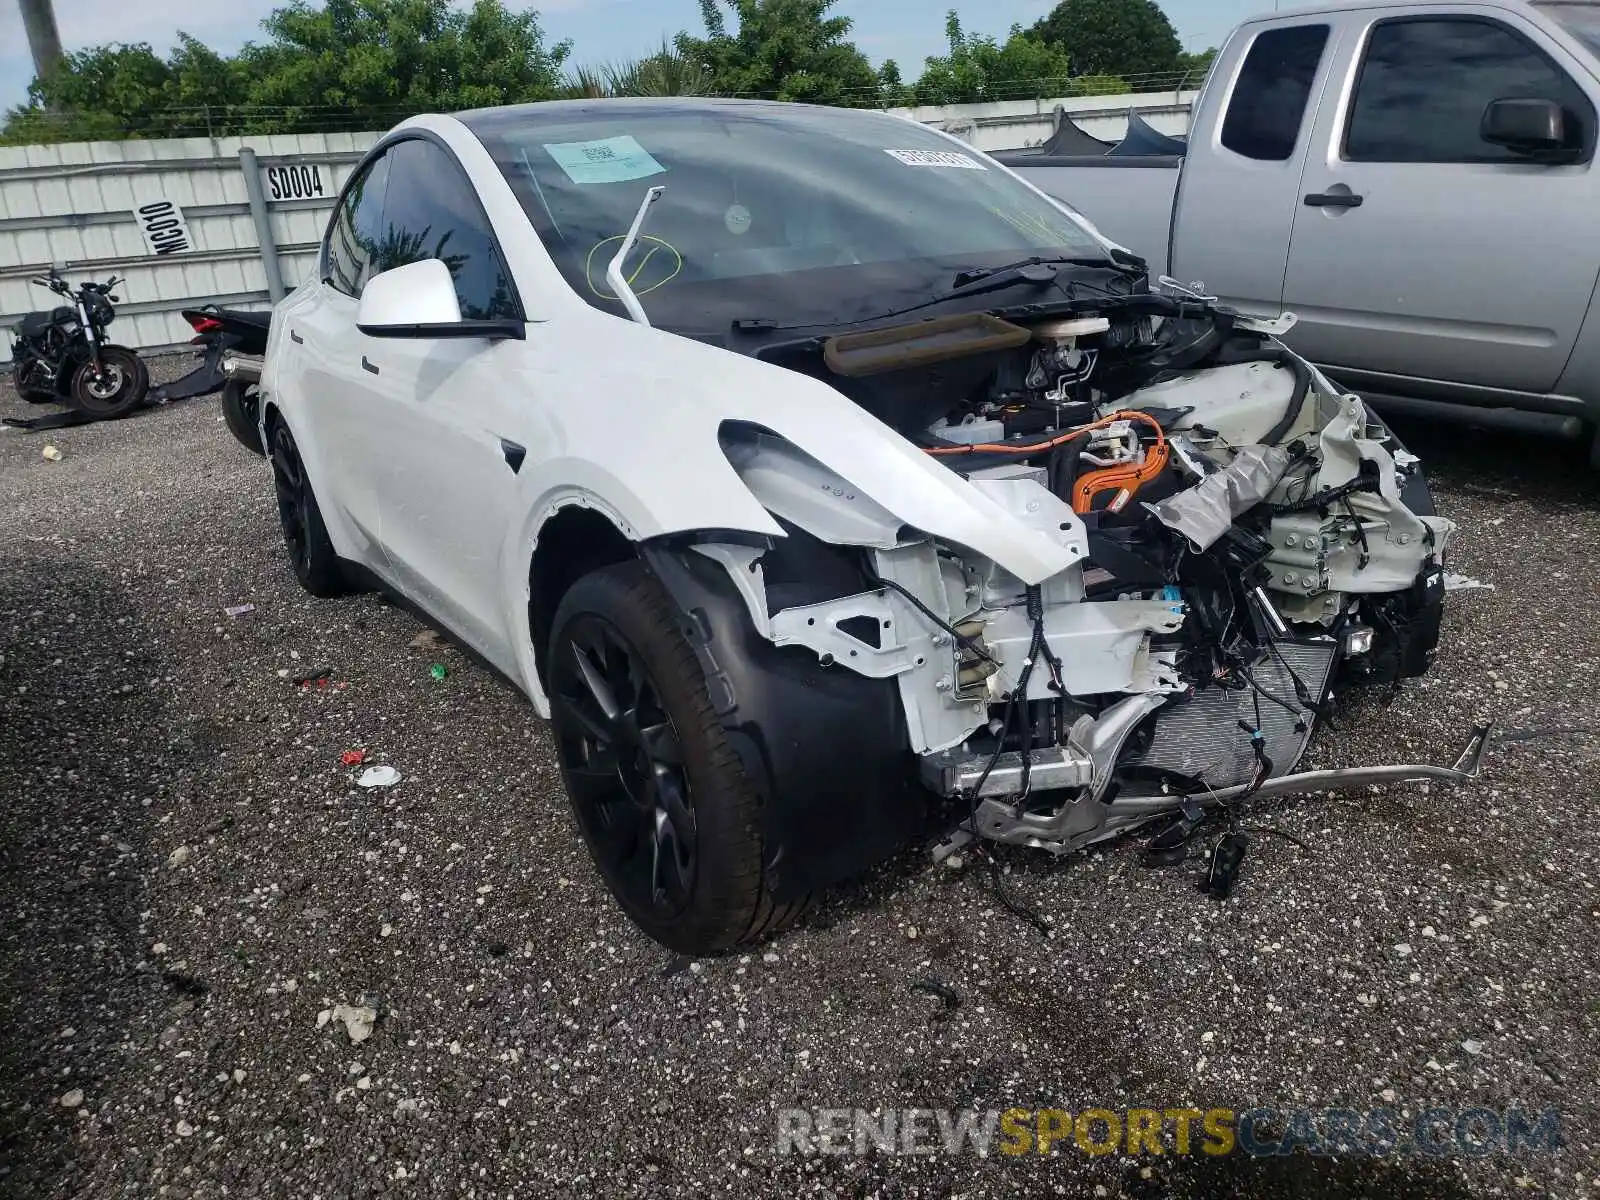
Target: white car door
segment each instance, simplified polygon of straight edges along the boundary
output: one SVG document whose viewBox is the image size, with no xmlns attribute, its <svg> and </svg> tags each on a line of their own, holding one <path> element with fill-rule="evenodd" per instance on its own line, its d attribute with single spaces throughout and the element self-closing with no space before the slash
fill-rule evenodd
<svg viewBox="0 0 1600 1200">
<path fill-rule="evenodd" d="M 337 546 L 342 554 L 386 574 L 383 550 L 381 484 L 387 465 L 367 434 L 382 411 L 382 399 L 367 386 L 370 376 L 362 371 L 356 324 L 359 294 L 375 269 L 391 155 L 385 153 L 364 166 L 346 189 L 329 230 L 323 256 L 321 281 L 281 314 L 297 361 L 303 402 L 289 422 L 303 453 L 309 448 L 313 484 L 337 544 L 342 535 L 348 544 Z"/>
<path fill-rule="evenodd" d="M 518 475 L 528 448 L 517 441 L 528 424 L 526 383 L 518 369 L 523 346 L 514 340 L 379 338 L 356 333 L 351 353 L 361 359 L 364 389 L 373 399 L 374 423 L 366 434 L 380 468 L 376 481 L 385 550 L 399 586 L 497 666 L 511 674 L 517 670 L 516 640 L 522 627 L 506 602 L 503 586 L 513 520 L 518 511 Z M 522 317 L 521 307 L 473 187 L 450 153 L 441 144 L 416 136 L 392 147 L 380 266 L 383 270 L 434 257 L 451 268 L 464 318 Z"/>
</svg>

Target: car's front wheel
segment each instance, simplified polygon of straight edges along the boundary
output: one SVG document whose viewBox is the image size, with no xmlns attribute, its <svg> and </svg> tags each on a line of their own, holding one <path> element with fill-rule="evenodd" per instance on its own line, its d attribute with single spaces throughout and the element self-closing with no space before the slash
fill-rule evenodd
<svg viewBox="0 0 1600 1200">
<path fill-rule="evenodd" d="M 798 916 L 805 904 L 773 905 L 763 881 L 761 804 L 713 710 L 699 663 L 679 627 L 673 605 L 661 584 L 642 562 L 628 562 L 583 577 L 567 592 L 556 614 L 547 659 L 552 722 L 558 755 L 578 826 L 608 887 L 629 916 L 653 939 L 683 954 L 712 954 L 772 933 Z"/>
<path fill-rule="evenodd" d="M 350 591 L 344 565 L 334 550 L 295 440 L 287 424 L 280 419 L 274 422 L 271 432 L 272 451 L 271 460 L 277 504 L 285 547 L 297 579 L 308 592 L 317 597 L 336 597 Z"/>
</svg>

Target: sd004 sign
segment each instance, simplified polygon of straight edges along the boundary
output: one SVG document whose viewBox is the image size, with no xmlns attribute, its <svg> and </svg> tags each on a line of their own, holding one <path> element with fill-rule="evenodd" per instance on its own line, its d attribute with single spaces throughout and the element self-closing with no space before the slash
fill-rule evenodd
<svg viewBox="0 0 1600 1200">
<path fill-rule="evenodd" d="M 192 248 L 192 242 L 181 208 L 170 200 L 163 199 L 142 205 L 133 211 L 150 253 L 158 255 L 186 252 Z"/>
<path fill-rule="evenodd" d="M 282 201 L 320 198 L 329 195 L 328 185 L 321 164 L 287 164 L 264 167 L 263 172 L 264 191 L 270 201 Z"/>
</svg>

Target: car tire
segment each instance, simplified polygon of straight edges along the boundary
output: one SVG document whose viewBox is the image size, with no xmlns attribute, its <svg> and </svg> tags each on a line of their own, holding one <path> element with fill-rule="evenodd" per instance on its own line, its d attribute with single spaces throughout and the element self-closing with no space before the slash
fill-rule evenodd
<svg viewBox="0 0 1600 1200">
<path fill-rule="evenodd" d="M 223 388 L 220 402 L 225 422 L 230 432 L 240 444 L 258 456 L 265 456 L 259 428 L 259 394 L 256 386 L 243 381 L 230 379 Z"/>
<path fill-rule="evenodd" d="M 352 591 L 344 564 L 334 550 L 296 443 L 287 424 L 279 419 L 271 428 L 273 477 L 281 528 L 292 569 L 301 585 L 313 596 L 332 599 Z"/>
<path fill-rule="evenodd" d="M 86 360 L 75 369 L 71 377 L 68 398 L 72 407 L 96 418 L 104 420 L 120 418 L 141 404 L 150 388 L 148 366 L 135 351 L 121 346 L 105 346 L 100 349 L 98 366 L 94 359 Z"/>
<path fill-rule="evenodd" d="M 577 580 L 558 606 L 546 659 L 553 733 L 576 823 L 608 888 L 629 917 L 651 938 L 682 955 L 714 954 L 764 938 L 789 924 L 807 910 L 808 901 L 774 905 L 763 877 L 763 806 L 713 709 L 699 662 L 679 627 L 679 615 L 662 585 L 642 561 L 605 568 Z"/>
</svg>

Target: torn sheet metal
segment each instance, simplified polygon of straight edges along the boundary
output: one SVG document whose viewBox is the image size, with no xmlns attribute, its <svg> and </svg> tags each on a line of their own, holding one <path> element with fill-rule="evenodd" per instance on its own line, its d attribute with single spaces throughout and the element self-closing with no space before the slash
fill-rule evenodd
<svg viewBox="0 0 1600 1200">
<path fill-rule="evenodd" d="M 1291 456 L 1282 447 L 1250 446 L 1240 449 L 1230 464 L 1188 490 L 1146 506 L 1163 524 L 1186 537 L 1198 551 L 1205 551 L 1225 534 L 1236 518 L 1264 500 L 1272 493 L 1288 468 Z"/>
</svg>

